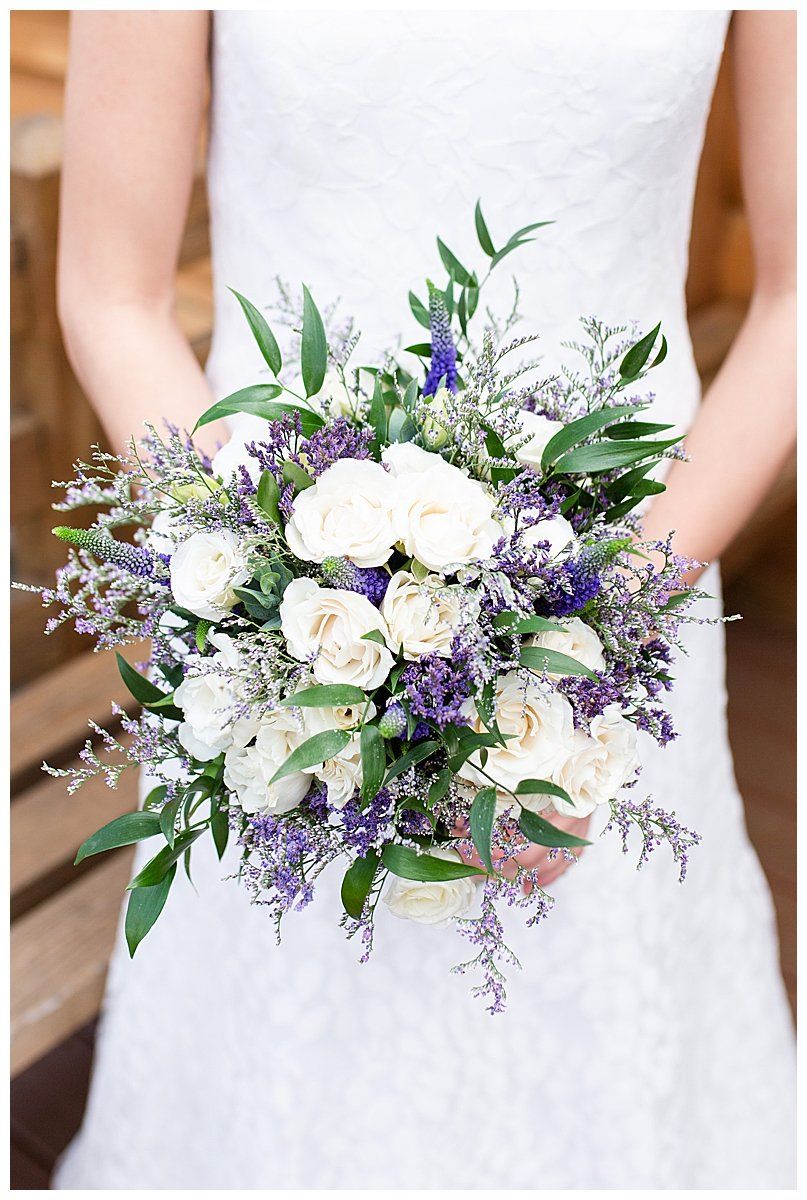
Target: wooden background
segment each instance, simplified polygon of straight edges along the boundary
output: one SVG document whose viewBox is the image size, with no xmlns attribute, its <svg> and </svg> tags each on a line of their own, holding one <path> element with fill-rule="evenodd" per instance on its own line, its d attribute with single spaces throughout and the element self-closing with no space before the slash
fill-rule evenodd
<svg viewBox="0 0 807 1200">
<path fill-rule="evenodd" d="M 66 630 L 47 640 L 42 637 L 43 613 L 35 597 L 12 594 L 12 1026 L 12 1187 L 46 1187 L 53 1161 L 80 1122 L 92 1052 L 94 1022 L 128 859 L 122 852 L 75 873 L 70 865 L 77 845 L 95 826 L 131 805 L 132 791 L 85 790 L 69 803 L 59 782 L 43 780 L 36 769 L 44 756 L 67 762 L 81 745 L 88 711 L 103 720 L 119 687 L 104 657 L 89 657 L 80 638 Z M 101 433 L 66 361 L 56 318 L 54 280 L 62 96 L 67 47 L 66 11 L 18 11 L 11 14 L 12 195 L 12 366 L 11 389 L 13 577 L 32 582 L 47 582 L 62 559 L 61 546 L 50 536 L 49 480 L 69 478 L 71 462 Z M 795 468 L 789 464 L 764 507 L 723 559 L 728 609 L 744 613 L 744 621 L 728 626 L 729 719 L 738 779 L 746 801 L 748 824 L 773 890 L 779 920 L 783 968 L 791 1000 L 795 998 Z M 696 360 L 705 385 L 714 376 L 744 315 L 754 278 L 740 188 L 730 74 L 725 63 L 716 90 L 697 191 L 687 296 Z M 210 277 L 204 185 L 201 171 L 191 204 L 177 284 L 177 311 L 201 362 L 208 351 L 211 322 Z"/>
</svg>

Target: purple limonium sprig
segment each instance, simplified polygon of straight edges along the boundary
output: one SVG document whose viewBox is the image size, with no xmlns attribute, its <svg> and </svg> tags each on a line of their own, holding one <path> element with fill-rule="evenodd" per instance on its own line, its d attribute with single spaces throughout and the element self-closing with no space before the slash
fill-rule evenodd
<svg viewBox="0 0 807 1200">
<path fill-rule="evenodd" d="M 338 417 L 313 434 L 301 445 L 296 458 L 312 477 L 316 478 L 335 463 L 344 459 L 368 459 L 371 455 L 370 448 L 374 435 L 373 430 L 366 428 L 358 429 L 343 417 Z"/>
<path fill-rule="evenodd" d="M 471 648 L 463 643 L 460 638 L 455 638 L 452 644 L 450 658 L 445 658 L 435 654 L 428 654 L 408 666 L 401 675 L 412 715 L 434 723 L 441 729 L 450 724 L 467 724 L 463 709 L 465 701 L 474 693 L 477 682 L 474 670 Z"/>
<path fill-rule="evenodd" d="M 642 843 L 637 869 L 641 868 L 657 848 L 664 843 L 668 844 L 679 867 L 679 881 L 683 882 L 687 874 L 689 849 L 701 842 L 701 836 L 683 825 L 676 816 L 659 807 L 654 807 L 649 798 L 639 805 L 629 799 L 617 799 L 610 802 L 611 818 L 603 830 L 604 834 L 616 827 L 621 835 L 623 853 L 629 853 L 629 834 L 632 825 L 640 831 Z"/>
<path fill-rule="evenodd" d="M 444 295 L 431 281 L 427 281 L 429 292 L 429 315 L 432 353 L 430 367 L 423 389 L 423 395 L 433 395 L 441 385 L 441 380 L 451 393 L 457 391 L 456 351 L 451 330 L 451 321 Z"/>
</svg>

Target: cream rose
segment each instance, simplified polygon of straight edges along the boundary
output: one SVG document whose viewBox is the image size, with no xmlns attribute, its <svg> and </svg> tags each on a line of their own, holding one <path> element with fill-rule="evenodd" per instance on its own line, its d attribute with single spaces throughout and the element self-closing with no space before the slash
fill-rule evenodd
<svg viewBox="0 0 807 1200">
<path fill-rule="evenodd" d="M 408 571 L 398 571 L 390 581 L 380 610 L 389 630 L 388 643 L 394 651 L 401 652 L 406 659 L 415 660 L 426 654 L 435 653 L 445 657 L 449 655 L 453 637 L 460 620 L 460 603 L 458 589 L 446 586 L 438 575 L 427 575 L 421 583 Z"/>
<path fill-rule="evenodd" d="M 346 557 L 360 567 L 380 566 L 389 558 L 396 538 L 392 520 L 392 493 L 390 477 L 380 465 L 368 460 L 345 459 L 335 463 L 321 474 L 314 485 L 299 493 L 293 503 L 292 516 L 286 527 L 286 538 L 293 553 L 304 561 L 320 563 L 329 556 Z"/>
<path fill-rule="evenodd" d="M 580 817 L 590 814 L 597 805 L 605 803 L 614 798 L 621 787 L 632 780 L 640 765 L 637 750 L 636 727 L 624 717 L 617 705 L 608 705 L 601 715 L 592 718 L 588 735 L 580 729 L 576 731 L 570 757 L 553 776 L 554 782 L 566 790 L 574 803 L 570 805 L 557 797 L 552 801 L 557 811 L 567 816 Z"/>
<path fill-rule="evenodd" d="M 398 917 L 417 921 L 426 924 L 438 924 L 463 915 L 470 909 L 476 894 L 474 876 L 451 880 L 422 882 L 393 877 L 384 893 L 384 899 L 391 912 Z M 444 849 L 431 849 L 429 855 L 454 862 L 463 861 L 456 852 Z"/>
<path fill-rule="evenodd" d="M 393 657 L 386 645 L 363 638 L 366 633 L 377 630 L 387 639 L 389 632 L 381 615 L 363 595 L 343 590 L 322 588 L 310 578 L 299 578 L 287 586 L 280 607 L 281 628 L 291 654 L 300 661 L 311 661 L 312 674 L 321 684 L 348 683 L 366 689 L 376 688 L 385 680 L 394 663 Z"/>
<path fill-rule="evenodd" d="M 212 460 L 212 471 L 226 486 L 241 467 L 245 468 L 253 483 L 257 484 L 262 469 L 257 459 L 247 453 L 246 446 L 254 442 L 261 442 L 266 436 L 267 424 L 264 419 L 248 414 L 239 414 L 232 424 L 232 433 L 227 442 L 217 451 Z"/>
<path fill-rule="evenodd" d="M 238 602 L 233 588 L 246 582 L 249 576 L 236 534 L 228 529 L 206 532 L 197 532 L 181 543 L 171 557 L 170 568 L 171 589 L 177 604 L 200 618 L 216 621 Z"/>
<path fill-rule="evenodd" d="M 234 674 L 242 664 L 240 655 L 232 638 L 220 632 L 210 632 L 207 638 L 218 652 L 202 661 L 187 674 L 175 693 L 175 701 L 183 711 L 185 719 L 179 726 L 178 737 L 184 748 L 198 760 L 208 762 L 235 743 L 245 745 L 254 735 L 258 727 L 258 720 L 234 716 L 234 710 L 239 703 L 238 684 Z"/>
<path fill-rule="evenodd" d="M 442 459 L 409 443 L 394 444 L 383 451 L 382 458 L 390 466 L 395 478 L 394 520 L 397 539 L 404 543 L 405 551 L 431 570 L 440 571 L 450 566 L 462 564 L 489 557 L 494 544 L 502 534 L 502 527 L 493 519 L 494 501 L 482 485 Z"/>
<path fill-rule="evenodd" d="M 359 737 L 355 735 L 341 752 L 310 772 L 326 785 L 328 802 L 332 808 L 341 809 L 353 796 L 357 788 L 362 786 L 362 770 Z"/>
<path fill-rule="evenodd" d="M 520 781 L 529 778 L 551 780 L 566 762 L 571 751 L 574 737 L 573 714 L 568 701 L 556 691 L 547 692 L 535 681 L 526 682 L 517 672 L 509 672 L 498 679 L 494 700 L 498 727 L 508 739 L 505 745 L 488 748 L 483 775 L 480 752 L 475 752 L 458 771 L 459 776 L 478 788 L 490 786 L 491 778 L 513 792 Z M 520 801 L 524 806 L 539 811 L 552 803 L 551 797 L 541 794 L 523 796 Z M 485 727 L 470 701 L 468 707 L 471 727 L 477 732 L 483 732 Z M 513 802 L 508 793 L 499 789 L 500 804 L 504 806 Z"/>
<path fill-rule="evenodd" d="M 548 558 L 555 558 L 575 543 L 574 529 L 566 518 L 559 514 L 522 529 L 522 539 L 525 545 L 533 547 L 539 542 L 549 542 Z"/>
<path fill-rule="evenodd" d="M 298 771 L 272 784 L 272 778 L 289 756 L 309 735 L 299 715 L 288 709 L 280 709 L 268 713 L 261 719 L 254 745 L 245 747 L 234 746 L 227 750 L 225 756 L 224 782 L 236 795 L 241 808 L 247 813 L 264 812 L 284 813 L 295 807 L 303 798 L 311 786 L 310 774 Z"/>
<path fill-rule="evenodd" d="M 515 447 L 514 452 L 518 461 L 525 465 L 540 467 L 542 457 L 545 449 L 552 437 L 564 427 L 562 422 L 552 420 L 542 415 L 523 410 L 520 414 L 520 432 L 509 439 L 510 444 Z"/>
<path fill-rule="evenodd" d="M 593 671 L 603 671 L 606 665 L 601 641 L 592 628 L 579 618 L 573 617 L 557 623 L 564 625 L 562 630 L 541 632 L 528 640 L 527 645 L 540 646 L 570 656 Z"/>
</svg>

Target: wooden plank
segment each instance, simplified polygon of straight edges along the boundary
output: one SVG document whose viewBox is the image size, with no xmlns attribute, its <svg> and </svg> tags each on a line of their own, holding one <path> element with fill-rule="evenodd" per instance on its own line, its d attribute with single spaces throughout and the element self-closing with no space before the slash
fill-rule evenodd
<svg viewBox="0 0 807 1200">
<path fill-rule="evenodd" d="M 130 877 L 132 855 L 128 850 L 109 854 L 107 861 L 14 923 L 11 932 L 11 1075 L 16 1075 L 81 1027 L 97 1013 L 102 999 L 108 960 L 114 945 L 122 894 Z"/>
<path fill-rule="evenodd" d="M 67 64 L 69 25 L 69 10 L 37 10 L 13 10 L 10 15 L 10 58 L 12 71 L 23 71 L 29 74 L 59 80 L 64 80 Z"/>
<path fill-rule="evenodd" d="M 18 790 L 21 781 L 40 768 L 43 758 L 58 762 L 68 750 L 73 754 L 89 734 L 86 721 L 91 718 L 101 724 L 109 720 L 111 700 L 127 705 L 129 712 L 137 709 L 119 675 L 114 654 L 106 652 L 83 654 L 16 692 L 12 699 L 10 748 L 12 788 Z M 149 652 L 144 642 L 121 648 L 121 652 L 131 664 L 144 660 Z"/>
<path fill-rule="evenodd" d="M 138 772 L 135 767 L 125 770 L 116 789 L 109 788 L 103 778 L 89 779 L 73 796 L 67 793 L 66 780 L 44 776 L 42 781 L 20 794 L 11 806 L 11 871 L 12 919 L 16 918 L 76 878 L 75 855 L 81 843 L 97 829 L 113 818 L 138 806 Z M 98 866 L 99 859 L 87 860 L 88 867 Z"/>
<path fill-rule="evenodd" d="M 51 514 L 50 499 L 50 481 L 44 468 L 44 461 L 39 449 L 46 434 L 41 422 L 31 413 L 18 411 L 11 414 L 10 460 L 12 481 L 11 492 L 11 523 L 27 519 L 34 515 Z"/>
</svg>

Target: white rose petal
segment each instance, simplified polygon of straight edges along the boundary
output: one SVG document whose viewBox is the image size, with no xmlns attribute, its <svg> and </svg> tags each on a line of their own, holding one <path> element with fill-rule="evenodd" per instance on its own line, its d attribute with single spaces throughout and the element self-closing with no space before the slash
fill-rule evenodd
<svg viewBox="0 0 807 1200">
<path fill-rule="evenodd" d="M 458 589 L 446 586 L 439 575 L 427 575 L 421 583 L 408 571 L 398 571 L 390 580 L 381 609 L 389 631 L 388 643 L 392 649 L 403 654 L 406 659 L 415 660 L 426 654 L 435 653 L 445 657 L 449 655 L 454 635 L 459 623 L 461 610 Z"/>
<path fill-rule="evenodd" d="M 398 917 L 417 921 L 426 924 L 438 924 L 463 915 L 468 912 L 476 896 L 476 885 L 472 876 L 453 880 L 422 882 L 392 877 L 384 895 L 384 899 L 391 912 Z M 450 850 L 430 849 L 430 856 L 452 861 L 462 861 L 459 855 Z"/>
<path fill-rule="evenodd" d="M 232 588 L 247 582 L 249 571 L 244 562 L 236 533 L 223 529 L 215 531 L 195 533 L 181 544 L 171 557 L 170 570 L 171 589 L 177 604 L 201 618 L 216 621 L 222 616 L 223 611 L 232 608 L 238 601 Z"/>
<path fill-rule="evenodd" d="M 601 641 L 593 629 L 578 617 L 572 617 L 557 623 L 563 624 L 563 629 L 556 631 L 545 631 L 535 635 L 527 641 L 528 645 L 539 646 L 556 651 L 573 658 L 593 671 L 603 671 L 606 665 Z M 549 674 L 554 679 L 562 676 Z"/>
<path fill-rule="evenodd" d="M 552 437 L 564 427 L 562 422 L 552 420 L 542 415 L 523 410 L 520 414 L 520 432 L 509 439 L 511 444 L 519 447 L 514 451 L 518 461 L 525 465 L 540 467 L 542 457 L 545 449 Z"/>
<path fill-rule="evenodd" d="M 378 610 L 362 595 L 344 590 L 321 588 L 315 581 L 304 577 L 293 581 L 286 589 L 280 607 L 281 628 L 291 655 L 301 661 L 311 661 L 312 674 L 322 684 L 347 683 L 369 690 L 378 687 L 386 678 L 394 663 L 394 658 L 387 647 L 362 636 L 376 629 L 387 639 L 390 633 Z"/>
<path fill-rule="evenodd" d="M 189 672 L 175 692 L 175 701 L 183 711 L 185 719 L 179 726 L 178 737 L 184 748 L 200 761 L 210 761 L 236 742 L 244 746 L 256 733 L 258 722 L 245 717 L 233 716 L 240 702 L 237 685 L 232 673 L 241 665 L 236 645 L 230 637 L 220 632 L 211 632 L 208 639 L 218 652 L 204 660 L 197 671 Z"/>
<path fill-rule="evenodd" d="M 575 532 L 569 521 L 559 514 L 522 529 L 522 539 L 525 545 L 532 547 L 539 542 L 549 542 L 548 558 L 555 558 L 575 543 Z"/>
<path fill-rule="evenodd" d="M 614 704 L 606 707 L 602 714 L 592 718 L 588 735 L 582 730 L 576 730 L 571 756 L 554 777 L 554 781 L 566 790 L 574 803 L 570 805 L 559 798 L 552 800 L 556 810 L 566 816 L 581 817 L 590 814 L 597 805 L 606 803 L 615 797 L 620 788 L 633 779 L 640 765 L 637 750 L 636 727 L 623 716 L 618 706 Z"/>
<path fill-rule="evenodd" d="M 224 782 L 236 795 L 241 808 L 247 813 L 264 812 L 284 813 L 295 807 L 304 797 L 311 785 L 311 777 L 308 773 L 296 772 L 272 784 L 272 778 L 289 756 L 308 736 L 305 726 L 298 716 L 288 709 L 281 709 L 265 714 L 261 719 L 254 746 L 232 746 L 225 754 Z"/>
<path fill-rule="evenodd" d="M 400 443 L 384 449 L 382 457 L 390 466 L 397 483 L 393 516 L 397 538 L 403 543 L 406 551 L 429 569 L 435 571 L 489 557 L 493 547 L 503 532 L 500 524 L 493 519 L 494 501 L 483 485 L 441 458 L 409 443 Z"/>
<path fill-rule="evenodd" d="M 489 786 L 492 778 L 512 792 L 523 779 L 552 780 L 568 759 L 574 740 L 573 714 L 569 702 L 558 692 L 544 690 L 537 681 L 525 683 L 517 672 L 510 672 L 498 678 L 494 700 L 498 727 L 508 739 L 505 746 L 489 747 L 483 775 L 481 768 L 480 751 L 475 752 L 458 770 L 459 776 L 479 788 Z M 521 804 L 538 812 L 552 803 L 552 797 L 542 794 L 521 796 Z M 483 733 L 485 725 L 469 702 L 468 713 L 472 730 Z M 500 789 L 499 798 L 501 808 L 512 803 L 512 797 Z"/>
<path fill-rule="evenodd" d="M 346 557 L 360 567 L 380 566 L 389 558 L 396 538 L 392 521 L 392 492 L 389 474 L 378 464 L 368 460 L 345 459 L 337 462 L 323 472 L 314 485 L 300 492 L 294 500 L 291 519 L 286 527 L 286 538 L 293 553 L 304 561 L 321 563 L 328 556 Z"/>
<path fill-rule="evenodd" d="M 232 433 L 228 441 L 217 451 L 212 460 L 212 471 L 226 486 L 243 465 L 253 483 L 257 484 L 262 470 L 260 464 L 256 458 L 248 454 L 246 446 L 254 442 L 260 442 L 264 439 L 266 431 L 266 421 L 250 414 L 242 414 L 233 422 Z"/>
</svg>

